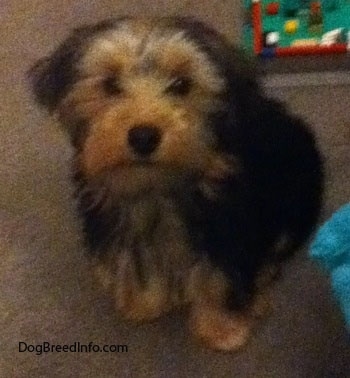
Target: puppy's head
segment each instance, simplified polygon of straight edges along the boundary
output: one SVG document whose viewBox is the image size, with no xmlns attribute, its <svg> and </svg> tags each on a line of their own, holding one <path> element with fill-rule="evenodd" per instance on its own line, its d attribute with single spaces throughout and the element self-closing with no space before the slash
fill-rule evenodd
<svg viewBox="0 0 350 378">
<path fill-rule="evenodd" d="M 169 185 L 180 177 L 207 177 L 219 179 L 232 172 L 232 166 L 222 148 L 229 138 L 227 127 L 228 117 L 231 129 L 235 116 L 236 100 L 242 87 L 254 87 L 255 83 L 236 52 L 221 35 L 199 22 L 184 18 L 143 19 L 122 18 L 78 29 L 49 57 L 39 61 L 31 71 L 31 81 L 37 100 L 51 112 L 58 116 L 76 148 L 78 169 L 86 178 L 115 177 L 119 183 L 123 182 L 123 191 L 138 191 L 147 187 Z"/>
</svg>

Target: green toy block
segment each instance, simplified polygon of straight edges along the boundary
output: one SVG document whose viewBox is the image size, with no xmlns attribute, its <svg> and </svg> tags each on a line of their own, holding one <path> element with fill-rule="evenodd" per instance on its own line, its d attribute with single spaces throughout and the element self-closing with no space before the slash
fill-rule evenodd
<svg viewBox="0 0 350 378">
<path fill-rule="evenodd" d="M 339 43 L 347 43 L 347 40 L 348 36 L 347 38 L 348 33 L 346 29 L 347 28 L 343 28 L 343 30 L 341 32 L 339 40 Z M 350 37 L 350 33 L 349 31 L 349 35 Z"/>
<path fill-rule="evenodd" d="M 250 9 L 252 4 L 252 1 L 250 0 L 244 0 L 244 8 L 246 9 Z"/>
<path fill-rule="evenodd" d="M 285 0 L 281 1 L 281 9 L 283 14 L 287 17 L 295 17 L 302 5 L 302 0 Z"/>
<path fill-rule="evenodd" d="M 338 9 L 341 5 L 342 4 L 342 0 L 322 0 L 321 2 L 323 10 L 330 11 Z"/>
</svg>

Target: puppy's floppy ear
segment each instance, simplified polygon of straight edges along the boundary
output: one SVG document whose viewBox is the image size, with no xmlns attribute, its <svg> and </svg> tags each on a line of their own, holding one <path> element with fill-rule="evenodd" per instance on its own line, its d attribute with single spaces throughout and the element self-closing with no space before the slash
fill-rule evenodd
<svg viewBox="0 0 350 378">
<path fill-rule="evenodd" d="M 176 17 L 172 19 L 175 27 L 178 27 L 185 31 L 186 35 L 196 43 L 211 59 L 219 69 L 221 74 L 229 81 L 229 87 L 239 85 L 241 81 L 252 88 L 257 89 L 256 60 L 247 56 L 243 51 L 230 42 L 220 33 L 206 24 L 192 17 Z"/>
<path fill-rule="evenodd" d="M 78 78 L 78 72 L 77 65 L 89 41 L 97 34 L 107 30 L 115 26 L 116 22 L 126 18 L 112 19 L 103 21 L 95 25 L 89 26 L 84 26 L 74 30 L 68 38 L 55 50 L 51 56 L 41 59 L 29 70 L 28 75 L 33 92 L 38 102 L 50 111 L 54 111 L 68 91 Z"/>
<path fill-rule="evenodd" d="M 35 96 L 35 97 L 39 104 L 47 108 L 48 110 L 53 111 L 57 104 L 62 92 L 65 85 L 63 80 L 61 79 L 62 73 L 58 72 L 61 70 L 56 71 L 55 68 L 59 68 L 59 65 L 54 65 L 52 58 L 43 58 L 38 61 L 35 64 L 28 73 L 28 76 L 30 80 L 31 87 Z"/>
<path fill-rule="evenodd" d="M 236 149 L 237 135 L 240 131 L 240 125 L 247 123 L 248 118 L 257 114 L 261 109 L 261 102 L 263 97 L 258 83 L 256 61 L 248 56 L 229 41 L 221 34 L 214 29 L 198 20 L 188 17 L 178 17 L 173 21 L 175 27 L 185 31 L 185 35 L 195 43 L 209 58 L 214 64 L 218 70 L 219 74 L 223 77 L 226 83 L 225 92 L 222 94 L 225 107 L 221 109 L 211 117 L 211 123 L 220 146 L 227 152 L 231 152 Z"/>
<path fill-rule="evenodd" d="M 46 108 L 50 111 L 54 111 L 60 101 L 65 95 L 70 87 L 74 82 L 76 74 L 75 64 L 79 58 L 82 44 L 82 39 L 78 37 L 77 32 L 74 32 L 51 56 L 41 59 L 32 67 L 28 73 L 28 75 L 32 89 L 38 103 Z"/>
</svg>

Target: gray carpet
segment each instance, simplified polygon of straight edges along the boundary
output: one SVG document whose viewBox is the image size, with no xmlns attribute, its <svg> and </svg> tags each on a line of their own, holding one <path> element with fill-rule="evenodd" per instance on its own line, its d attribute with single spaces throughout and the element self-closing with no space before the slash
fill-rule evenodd
<svg viewBox="0 0 350 378">
<path fill-rule="evenodd" d="M 345 377 L 350 370 L 350 346 L 341 315 L 331 295 L 327 278 L 305 257 L 306 249 L 290 264 L 283 279 L 275 289 L 274 296 L 275 312 L 261 326 L 256 335 L 245 349 L 235 354 L 220 354 L 203 349 L 188 338 L 185 320 L 179 313 L 151 324 L 134 327 L 120 320 L 115 313 L 111 302 L 92 284 L 80 237 L 80 224 L 73 211 L 72 190 L 69 181 L 69 162 L 71 151 L 65 138 L 52 120 L 48 121 L 34 105 L 26 88 L 24 73 L 35 60 L 52 49 L 58 39 L 62 38 L 72 26 L 117 14 L 131 12 L 141 13 L 145 12 L 194 14 L 219 27 L 233 39 L 238 39 L 239 13 L 231 0 L 215 3 L 207 0 L 167 2 L 159 0 L 143 1 L 40 1 L 2 0 L 0 6 L 0 123 L 1 127 L 0 156 L 0 377 L 246 377 L 297 378 Z M 342 204 L 350 200 L 350 87 L 302 87 L 270 89 L 271 94 L 285 100 L 296 113 L 303 115 L 314 129 L 327 162 L 327 185 L 323 219 L 327 217 Z M 36 344 L 46 341 L 56 344 L 86 343 L 105 344 L 128 344 L 128 353 L 49 353 L 38 356 L 33 353 L 18 353 L 18 341 Z"/>
</svg>

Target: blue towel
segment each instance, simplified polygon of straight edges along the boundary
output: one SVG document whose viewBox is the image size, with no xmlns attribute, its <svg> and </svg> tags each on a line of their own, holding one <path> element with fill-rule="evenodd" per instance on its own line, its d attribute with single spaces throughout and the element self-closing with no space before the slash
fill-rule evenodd
<svg viewBox="0 0 350 378">
<path fill-rule="evenodd" d="M 311 246 L 310 254 L 311 258 L 319 262 L 330 275 L 333 290 L 344 314 L 348 329 L 350 329 L 350 203 L 338 210 L 319 230 Z"/>
</svg>

